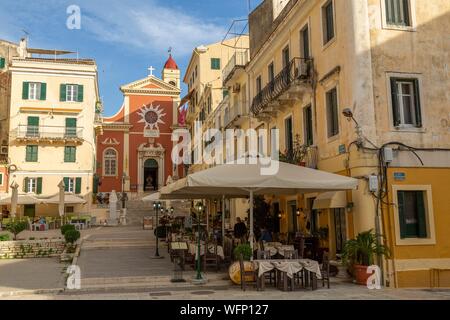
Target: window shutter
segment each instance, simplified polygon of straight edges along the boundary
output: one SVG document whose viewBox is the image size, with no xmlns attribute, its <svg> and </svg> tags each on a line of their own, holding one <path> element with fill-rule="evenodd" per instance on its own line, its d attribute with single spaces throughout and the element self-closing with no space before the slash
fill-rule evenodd
<svg viewBox="0 0 450 320">
<path fill-rule="evenodd" d="M 84 90 L 84 86 L 82 85 L 78 85 L 78 94 L 77 101 L 79 102 L 83 102 Z"/>
<path fill-rule="evenodd" d="M 97 176 L 94 176 L 93 179 L 93 193 L 96 194 L 98 193 L 99 179 Z"/>
<path fill-rule="evenodd" d="M 62 102 L 67 100 L 66 97 L 66 84 L 61 84 L 60 87 L 60 101 L 62 101 Z"/>
<path fill-rule="evenodd" d="M 414 94 L 415 102 L 414 100 L 415 105 L 416 121 L 416 127 L 422 127 L 421 107 L 420 96 L 419 80 L 415 78 L 414 83 Z"/>
<path fill-rule="evenodd" d="M 333 124 L 333 131 L 334 135 L 337 135 L 339 132 L 339 117 L 338 113 L 337 94 L 337 89 L 334 89 L 332 92 L 332 98 Z"/>
<path fill-rule="evenodd" d="M 1 57 L 0 60 L 0 69 L 3 69 L 5 66 L 5 58 Z"/>
<path fill-rule="evenodd" d="M 406 227 L 404 213 L 404 193 L 403 191 L 399 191 L 397 192 L 398 202 L 399 224 L 400 224 L 400 237 L 402 238 L 406 238 Z"/>
<path fill-rule="evenodd" d="M 390 81 L 391 85 L 392 105 L 393 118 L 394 122 L 394 126 L 399 126 L 400 124 L 400 113 L 398 99 L 398 91 L 397 82 L 395 78 L 391 78 Z"/>
<path fill-rule="evenodd" d="M 27 193 L 28 190 L 27 189 L 28 184 L 29 180 L 30 179 L 26 177 L 25 179 L 24 177 L 23 184 L 23 189 L 22 187 L 23 192 Z"/>
<path fill-rule="evenodd" d="M 46 95 L 47 87 L 46 83 L 41 83 L 40 100 L 46 100 Z"/>
<path fill-rule="evenodd" d="M 424 200 L 424 192 L 422 191 L 417 191 L 416 194 L 416 199 L 417 203 L 416 204 L 417 208 L 418 220 L 418 237 L 421 238 L 425 238 L 427 237 L 427 233 L 426 214 Z"/>
<path fill-rule="evenodd" d="M 39 117 L 29 116 L 27 119 L 27 125 L 30 126 L 37 126 L 35 127 L 39 126 Z"/>
<path fill-rule="evenodd" d="M 68 192 L 69 190 L 69 178 L 67 177 L 63 177 L 63 182 L 65 186 L 64 190 L 66 191 L 64 192 Z"/>
<path fill-rule="evenodd" d="M 40 177 L 38 178 L 37 179 L 36 194 L 42 194 L 42 177 Z"/>
<path fill-rule="evenodd" d="M 28 100 L 29 98 L 29 82 L 23 82 L 23 86 L 22 99 L 24 100 Z"/>
<path fill-rule="evenodd" d="M 66 127 L 73 128 L 75 128 L 77 125 L 77 119 L 75 118 L 67 118 L 65 119 L 66 123 Z"/>
<path fill-rule="evenodd" d="M 80 194 L 81 192 L 81 185 L 82 179 L 81 177 L 77 177 L 76 179 L 75 188 L 75 192 L 76 194 Z"/>
</svg>

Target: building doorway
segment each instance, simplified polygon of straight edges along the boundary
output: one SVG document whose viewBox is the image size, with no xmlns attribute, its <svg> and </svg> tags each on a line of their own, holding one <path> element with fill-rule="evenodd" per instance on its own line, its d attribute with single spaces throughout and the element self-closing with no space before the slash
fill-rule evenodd
<svg viewBox="0 0 450 320">
<path fill-rule="evenodd" d="M 158 167 L 159 169 L 158 162 L 154 159 L 147 159 L 144 163 L 144 188 L 143 186 L 144 192 L 148 192 L 158 190 Z"/>
<path fill-rule="evenodd" d="M 334 222 L 335 232 L 335 237 L 336 253 L 341 253 L 345 242 L 347 240 L 346 233 L 346 213 L 344 208 L 334 208 L 333 210 L 332 208 Z"/>
<path fill-rule="evenodd" d="M 289 201 L 287 205 L 288 207 L 289 227 L 289 231 L 290 233 L 294 233 L 298 231 L 297 222 L 297 203 L 294 199 L 294 201 Z"/>
<path fill-rule="evenodd" d="M 274 233 L 280 233 L 280 220 L 279 216 L 280 212 L 280 205 L 278 202 L 274 202 L 276 203 L 273 203 L 273 214 L 272 219 L 273 223 L 272 226 L 269 226 L 273 229 L 269 231 L 271 231 Z"/>
<path fill-rule="evenodd" d="M 28 203 L 28 205 L 24 205 L 24 216 L 27 217 L 34 218 L 35 216 L 35 205 L 33 204 L 29 205 Z"/>
<path fill-rule="evenodd" d="M 313 198 L 308 198 L 307 203 L 307 208 L 310 214 L 309 213 L 309 218 L 307 222 L 306 228 L 312 236 L 314 234 L 318 231 L 318 212 L 316 209 L 312 209 L 314 208 L 314 202 L 316 198 L 315 197 Z"/>
</svg>

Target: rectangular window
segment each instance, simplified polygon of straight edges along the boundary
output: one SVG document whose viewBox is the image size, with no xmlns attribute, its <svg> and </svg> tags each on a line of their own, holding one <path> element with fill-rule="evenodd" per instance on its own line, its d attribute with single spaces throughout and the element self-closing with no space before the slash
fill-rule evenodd
<svg viewBox="0 0 450 320">
<path fill-rule="evenodd" d="M 386 23 L 390 25 L 401 26 L 411 26 L 410 11 L 410 0 L 385 0 L 386 19 Z"/>
<path fill-rule="evenodd" d="M 293 135 L 292 128 L 293 130 L 292 121 L 292 117 L 287 117 L 289 118 L 285 119 L 285 143 L 286 151 L 289 153 L 293 151 Z"/>
<path fill-rule="evenodd" d="M 333 0 L 329 0 L 322 8 L 322 19 L 323 41 L 324 45 L 326 44 L 333 39 L 335 35 L 334 22 L 334 17 Z"/>
<path fill-rule="evenodd" d="M 427 226 L 425 204 L 425 191 L 397 191 L 400 228 L 400 238 L 427 238 Z"/>
<path fill-rule="evenodd" d="M 303 109 L 304 131 L 305 136 L 304 143 L 309 146 L 313 144 L 313 130 L 312 113 L 312 109 L 311 105 L 309 105 Z"/>
<path fill-rule="evenodd" d="M 5 66 L 5 58 L 1 57 L 0 58 L 0 69 L 3 69 Z"/>
<path fill-rule="evenodd" d="M 3 185 L 3 175 L 4 174 L 0 173 L 0 185 Z"/>
<path fill-rule="evenodd" d="M 78 86 L 76 85 L 66 85 L 66 101 L 72 102 L 76 102 L 77 101 L 78 93 Z"/>
<path fill-rule="evenodd" d="M 65 121 L 65 136 L 68 137 L 76 137 L 77 135 L 77 119 L 75 118 L 66 118 Z"/>
<path fill-rule="evenodd" d="M 335 88 L 326 93 L 326 100 L 327 118 L 328 136 L 329 138 L 334 136 L 338 134 L 339 132 L 339 119 L 338 108 L 337 89 Z"/>
<path fill-rule="evenodd" d="M 211 69 L 216 70 L 220 70 L 221 68 L 220 58 L 211 58 Z"/>
<path fill-rule="evenodd" d="M 76 147 L 74 146 L 66 146 L 64 150 L 64 162 L 76 162 Z"/>
<path fill-rule="evenodd" d="M 32 116 L 28 116 L 30 117 L 27 117 L 27 129 L 26 133 L 27 137 L 39 137 L 39 117 Z"/>
<path fill-rule="evenodd" d="M 286 46 L 283 50 L 282 55 L 283 69 L 285 68 L 289 65 L 290 61 L 290 57 L 289 46 Z"/>
<path fill-rule="evenodd" d="M 418 79 L 411 79 L 391 78 L 391 85 L 392 103 L 394 126 L 407 126 L 422 127 L 419 84 Z"/>
<path fill-rule="evenodd" d="M 310 57 L 310 53 L 309 34 L 309 29 L 307 24 L 300 32 L 300 46 L 301 57 L 305 59 L 311 58 Z"/>
<path fill-rule="evenodd" d="M 38 160 L 38 146 L 36 145 L 29 145 L 27 146 L 26 147 L 26 162 L 37 162 Z"/>
<path fill-rule="evenodd" d="M 41 84 L 39 83 L 29 83 L 28 88 L 29 88 L 28 97 L 29 100 L 40 100 L 41 88 Z"/>
<path fill-rule="evenodd" d="M 268 67 L 268 82 L 271 83 L 274 79 L 275 77 L 274 64 L 272 61 Z"/>
<path fill-rule="evenodd" d="M 41 177 L 37 178 L 28 178 L 28 177 L 24 179 L 23 184 L 23 191 L 27 193 L 31 193 L 40 194 L 42 193 L 42 179 Z"/>
<path fill-rule="evenodd" d="M 262 83 L 261 76 L 258 76 L 256 80 L 256 91 L 258 95 L 262 90 Z"/>
<path fill-rule="evenodd" d="M 75 180 L 74 178 L 64 177 L 65 192 L 73 193 L 75 189 Z"/>
</svg>

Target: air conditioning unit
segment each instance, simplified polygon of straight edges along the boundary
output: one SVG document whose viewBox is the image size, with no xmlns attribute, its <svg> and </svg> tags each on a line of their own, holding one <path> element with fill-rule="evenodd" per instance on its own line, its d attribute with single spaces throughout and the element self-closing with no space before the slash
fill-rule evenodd
<svg viewBox="0 0 450 320">
<path fill-rule="evenodd" d="M 232 86 L 234 87 L 232 89 L 233 93 L 239 93 L 240 91 L 240 84 L 238 83 Z"/>
<path fill-rule="evenodd" d="M 0 154 L 5 155 L 9 154 L 8 153 L 8 146 L 1 146 L 0 150 Z"/>
<path fill-rule="evenodd" d="M 299 74 L 298 73 L 299 78 L 304 78 L 308 77 L 309 73 L 309 65 L 307 61 L 303 60 L 300 62 L 299 71 L 298 70 Z"/>
</svg>

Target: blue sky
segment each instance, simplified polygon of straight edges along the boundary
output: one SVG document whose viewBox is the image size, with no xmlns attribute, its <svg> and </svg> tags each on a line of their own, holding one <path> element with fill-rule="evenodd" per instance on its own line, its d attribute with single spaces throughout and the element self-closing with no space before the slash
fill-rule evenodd
<svg viewBox="0 0 450 320">
<path fill-rule="evenodd" d="M 1 0 L 2 4 L 0 12 L 0 39 L 16 42 L 26 34 L 22 30 L 29 32 L 29 46 L 37 48 L 61 49 L 78 52 L 80 58 L 94 58 L 98 64 L 100 88 L 106 115 L 115 114 L 122 102 L 122 95 L 118 88 L 122 85 L 143 78 L 148 74 L 147 68 L 152 65 L 156 68 L 155 75 L 160 75 L 162 66 L 167 58 L 168 47 L 173 47 L 173 55 L 181 70 L 184 71 L 188 63 L 192 49 L 196 46 L 221 41 L 233 19 L 246 18 L 248 11 L 248 0 L 83 0 Z M 81 10 L 81 30 L 70 30 L 65 26 L 68 16 L 66 12 L 68 5 L 78 5 Z M 251 0 L 251 7 L 253 8 L 262 0 Z"/>
</svg>

